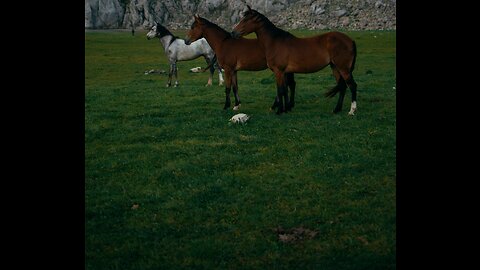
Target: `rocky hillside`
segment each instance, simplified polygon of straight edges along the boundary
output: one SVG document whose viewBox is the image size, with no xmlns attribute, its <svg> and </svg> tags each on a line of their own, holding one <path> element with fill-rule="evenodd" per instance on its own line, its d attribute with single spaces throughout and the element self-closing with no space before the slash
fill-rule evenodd
<svg viewBox="0 0 480 270">
<path fill-rule="evenodd" d="M 171 29 L 188 29 L 193 21 L 193 14 L 197 13 L 224 28 L 229 29 L 240 20 L 242 13 L 246 8 L 246 4 L 264 14 L 277 26 L 288 29 L 304 28 L 309 29 L 349 29 L 353 30 L 396 29 L 396 0 L 249 0 L 85 0 L 85 28 L 95 29 L 106 28 L 131 28 L 132 24 L 136 28 L 146 28 L 156 20 Z"/>
</svg>

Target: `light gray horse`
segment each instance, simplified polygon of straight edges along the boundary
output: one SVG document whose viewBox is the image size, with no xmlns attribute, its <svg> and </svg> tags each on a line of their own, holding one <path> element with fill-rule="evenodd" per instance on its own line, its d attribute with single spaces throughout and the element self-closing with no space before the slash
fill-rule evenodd
<svg viewBox="0 0 480 270">
<path fill-rule="evenodd" d="M 219 75 L 219 85 L 223 85 L 223 77 L 221 69 L 216 62 L 215 53 L 208 43 L 204 38 L 198 40 L 188 45 L 185 44 L 185 40 L 179 38 L 175 36 L 167 29 L 159 23 L 155 22 L 156 23 L 147 34 L 147 39 L 151 39 L 157 37 L 159 38 L 170 64 L 169 76 L 168 80 L 167 87 L 171 86 L 172 75 L 175 75 L 175 87 L 179 86 L 178 85 L 177 69 L 176 65 L 177 61 L 186 61 L 195 59 L 201 56 L 204 57 L 210 70 L 210 74 L 207 86 L 212 85 L 212 79 L 215 68 L 217 68 Z"/>
</svg>

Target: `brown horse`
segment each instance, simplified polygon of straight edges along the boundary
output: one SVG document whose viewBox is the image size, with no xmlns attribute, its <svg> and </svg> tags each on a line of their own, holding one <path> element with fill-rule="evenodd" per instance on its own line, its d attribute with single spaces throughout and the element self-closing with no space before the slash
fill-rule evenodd
<svg viewBox="0 0 480 270">
<path fill-rule="evenodd" d="M 345 34 L 337 32 L 330 32 L 317 36 L 305 38 L 298 38 L 288 32 L 278 28 L 262 14 L 248 6 L 248 8 L 240 22 L 235 26 L 231 36 L 238 37 L 255 32 L 265 52 L 268 66 L 275 73 L 277 86 L 277 96 L 280 97 L 279 106 L 277 113 L 283 112 L 283 96 L 285 103 L 285 108 L 287 111 L 292 104 L 288 99 L 288 94 L 285 88 L 284 73 L 310 73 L 318 71 L 329 65 L 332 69 L 336 79 L 337 85 L 326 93 L 325 95 L 329 97 L 333 97 L 339 92 L 340 94 L 334 113 L 341 111 L 347 85 L 351 89 L 352 102 L 349 114 L 353 115 L 356 109 L 356 95 L 357 85 L 353 78 L 352 72 L 354 68 L 356 57 L 356 45 L 354 41 Z"/>
<path fill-rule="evenodd" d="M 241 38 L 236 39 L 231 37 L 230 33 L 213 23 L 194 14 L 195 20 L 191 26 L 191 30 L 187 33 L 186 44 L 188 44 L 204 37 L 215 52 L 218 64 L 223 68 L 225 73 L 226 99 L 224 109 L 230 108 L 230 92 L 232 86 L 235 98 L 235 105 L 233 110 L 238 110 L 240 103 L 240 99 L 238 94 L 237 71 L 241 70 L 248 71 L 259 71 L 267 68 L 267 64 L 264 51 L 262 50 L 258 40 Z M 294 96 L 295 88 L 294 73 L 286 73 L 284 80 L 289 88 L 292 96 Z M 272 108 L 273 110 L 278 105 L 277 97 Z"/>
</svg>

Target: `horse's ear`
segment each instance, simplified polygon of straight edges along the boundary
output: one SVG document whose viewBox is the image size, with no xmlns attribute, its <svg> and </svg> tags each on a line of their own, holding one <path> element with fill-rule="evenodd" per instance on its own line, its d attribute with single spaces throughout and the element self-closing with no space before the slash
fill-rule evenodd
<svg viewBox="0 0 480 270">
<path fill-rule="evenodd" d="M 251 10 L 251 8 L 248 4 L 247 7 L 250 12 Z"/>
<path fill-rule="evenodd" d="M 200 18 L 198 14 L 194 14 L 195 21 L 199 21 Z"/>
</svg>

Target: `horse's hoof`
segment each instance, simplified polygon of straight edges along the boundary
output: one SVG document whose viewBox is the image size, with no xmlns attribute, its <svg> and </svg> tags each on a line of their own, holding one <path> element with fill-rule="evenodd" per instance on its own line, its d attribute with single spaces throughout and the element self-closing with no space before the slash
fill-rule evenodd
<svg viewBox="0 0 480 270">
<path fill-rule="evenodd" d="M 234 112 L 235 111 L 239 110 L 240 106 L 240 104 L 233 107 Z"/>
<path fill-rule="evenodd" d="M 348 114 L 348 115 L 353 116 L 355 115 L 354 111 L 350 111 Z"/>
<path fill-rule="evenodd" d="M 167 88 L 171 86 L 172 85 L 168 84 L 166 86 Z"/>
</svg>

